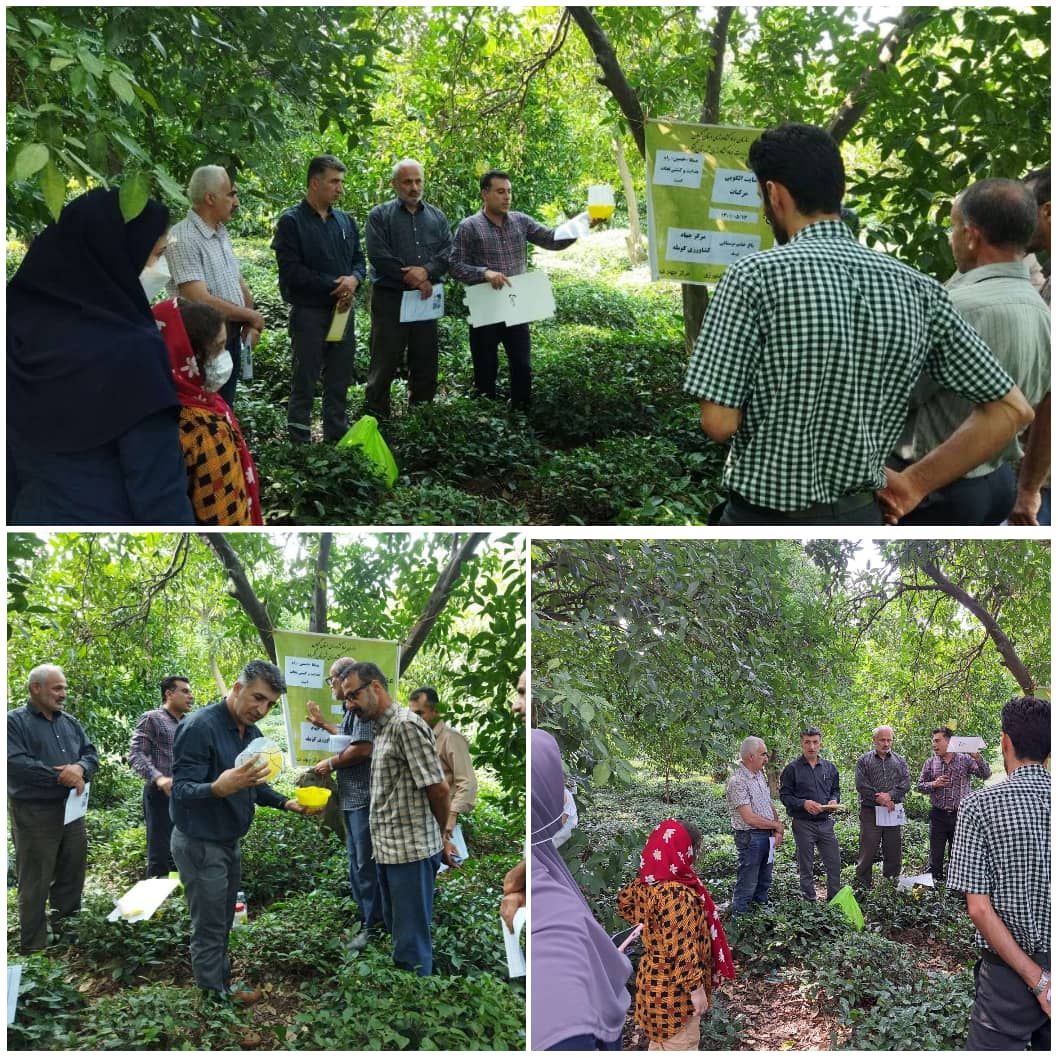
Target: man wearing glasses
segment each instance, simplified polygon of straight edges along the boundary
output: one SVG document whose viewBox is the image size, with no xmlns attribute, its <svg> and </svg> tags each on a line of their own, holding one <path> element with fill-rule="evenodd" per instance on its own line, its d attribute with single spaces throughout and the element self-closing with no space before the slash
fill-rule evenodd
<svg viewBox="0 0 1058 1058">
<path fill-rule="evenodd" d="M 341 680 L 356 663 L 354 658 L 344 657 L 336 660 L 329 669 L 328 682 L 335 700 L 345 702 L 345 711 L 340 727 L 325 721 L 317 704 L 311 700 L 306 703 L 309 722 L 333 735 L 342 734 L 352 741 L 339 753 L 319 762 L 313 770 L 324 778 L 336 772 L 339 800 L 346 826 L 346 843 L 349 860 L 349 878 L 351 894 L 359 909 L 360 928 L 347 947 L 354 952 L 363 949 L 382 924 L 378 881 L 369 828 L 371 760 L 375 735 L 372 725 L 360 717 L 344 697 Z"/>
<path fill-rule="evenodd" d="M 255 309 L 253 296 L 243 278 L 225 225 L 239 205 L 238 193 L 225 169 L 217 164 L 196 168 L 190 179 L 188 193 L 192 206 L 186 218 L 172 227 L 166 251 L 166 260 L 171 276 L 171 293 L 189 300 L 210 304 L 226 317 L 228 330 L 228 348 L 233 360 L 232 374 L 219 392 L 229 406 L 233 404 L 237 380 L 240 375 L 243 343 L 249 348 L 255 344 L 265 326 L 264 317 Z"/>
<path fill-rule="evenodd" d="M 371 662 L 357 662 L 348 669 L 341 684 L 348 707 L 373 724 L 376 732 L 372 758 L 370 790 L 370 834 L 378 872 L 383 920 L 393 939 L 393 962 L 399 967 L 427 977 L 432 974 L 432 922 L 434 883 L 440 863 L 455 866 L 451 846 L 443 841 L 442 832 L 448 816 L 449 793 L 429 726 L 411 710 L 393 703 L 384 673 Z"/>
</svg>

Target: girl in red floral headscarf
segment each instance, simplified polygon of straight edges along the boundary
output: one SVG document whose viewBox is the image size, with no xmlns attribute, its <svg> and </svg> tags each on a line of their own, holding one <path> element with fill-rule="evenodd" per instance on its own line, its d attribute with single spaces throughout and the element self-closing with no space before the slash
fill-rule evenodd
<svg viewBox="0 0 1058 1058">
<path fill-rule="evenodd" d="M 218 392 L 232 370 L 231 356 L 226 350 L 226 325 L 223 315 L 208 304 L 172 299 L 156 304 L 152 310 L 169 353 L 173 379 L 181 406 L 179 432 L 189 479 L 189 493 L 197 522 L 210 525 L 263 525 L 256 468 L 232 410 Z"/>
<path fill-rule="evenodd" d="M 631 924 L 643 923 L 642 942 L 645 950 L 637 968 L 635 1018 L 650 1040 L 649 1050 L 698 1050 L 700 1016 L 710 1008 L 713 987 L 722 979 L 735 977 L 730 950 L 712 898 L 692 867 L 701 845 L 701 832 L 693 824 L 667 818 L 652 831 L 641 856 L 639 877 L 620 891 L 616 903 L 618 913 Z"/>
</svg>

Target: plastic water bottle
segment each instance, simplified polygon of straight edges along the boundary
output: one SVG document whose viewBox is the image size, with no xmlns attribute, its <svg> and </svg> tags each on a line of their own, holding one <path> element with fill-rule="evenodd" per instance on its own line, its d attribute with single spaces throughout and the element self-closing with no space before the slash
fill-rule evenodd
<svg viewBox="0 0 1058 1058">
<path fill-rule="evenodd" d="M 232 927 L 235 928 L 248 924 L 248 916 L 245 893 L 240 890 L 237 894 Z"/>
</svg>

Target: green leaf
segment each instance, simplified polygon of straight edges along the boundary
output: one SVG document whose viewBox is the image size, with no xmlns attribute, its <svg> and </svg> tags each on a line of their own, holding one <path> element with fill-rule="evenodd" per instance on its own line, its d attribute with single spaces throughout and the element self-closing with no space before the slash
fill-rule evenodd
<svg viewBox="0 0 1058 1058">
<path fill-rule="evenodd" d="M 100 59 L 85 49 L 79 49 L 77 55 L 82 65 L 87 72 L 96 77 L 101 77 L 104 72 L 104 66 Z"/>
<path fill-rule="evenodd" d="M 134 104 L 136 97 L 132 85 L 124 75 L 115 70 L 110 73 L 109 80 L 111 87 L 117 96 L 128 105 Z"/>
<path fill-rule="evenodd" d="M 142 171 L 128 174 L 120 189 L 119 196 L 119 203 L 123 217 L 126 223 L 138 216 L 145 207 L 149 197 L 150 183 L 148 175 Z"/>
<path fill-rule="evenodd" d="M 64 204 L 66 193 L 66 182 L 50 158 L 41 175 L 41 186 L 45 203 L 52 217 L 57 221 Z"/>
<path fill-rule="evenodd" d="M 75 63 L 74 58 L 59 56 L 54 56 L 49 64 L 51 72 L 57 72 Z"/>
<path fill-rule="evenodd" d="M 155 168 L 153 171 L 159 185 L 166 195 L 180 202 L 188 202 L 184 188 L 165 170 L 161 168 Z"/>
<path fill-rule="evenodd" d="M 600 762 L 593 767 L 592 775 L 593 783 L 597 786 L 604 786 L 608 783 L 611 773 L 611 769 L 609 764 L 605 762 Z"/>
<path fill-rule="evenodd" d="M 88 158 L 93 166 L 101 170 L 105 168 L 108 154 L 108 141 L 105 133 L 98 131 L 94 131 L 87 136 L 86 142 Z"/>
<path fill-rule="evenodd" d="M 43 168 L 49 159 L 49 150 L 44 144 L 36 143 L 29 143 L 21 149 L 16 157 L 14 169 L 14 180 L 25 180 Z"/>
</svg>

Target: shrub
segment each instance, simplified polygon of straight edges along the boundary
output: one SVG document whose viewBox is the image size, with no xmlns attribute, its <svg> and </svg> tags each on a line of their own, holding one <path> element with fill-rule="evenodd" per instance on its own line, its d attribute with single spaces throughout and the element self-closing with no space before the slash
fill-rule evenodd
<svg viewBox="0 0 1058 1058">
<path fill-rule="evenodd" d="M 293 893 L 314 889 L 325 872 L 325 861 L 339 845 L 332 834 L 304 818 L 288 812 L 265 810 L 256 813 L 253 825 L 242 840 L 242 886 L 251 905 L 262 906 Z"/>
<path fill-rule="evenodd" d="M 124 761 L 108 759 L 91 779 L 91 801 L 95 808 L 111 808 L 129 805 L 135 805 L 136 818 L 142 818 L 142 794 L 144 782 Z"/>
<path fill-rule="evenodd" d="M 525 830 L 524 812 L 510 813 L 497 802 L 503 797 L 499 789 L 495 794 L 481 793 L 470 814 L 462 819 L 464 834 L 474 858 L 496 853 L 509 853 L 520 850 L 524 842 Z"/>
<path fill-rule="evenodd" d="M 428 481 L 415 485 L 398 485 L 384 496 L 372 513 L 370 520 L 377 524 L 393 525 L 523 525 L 528 519 L 525 507 L 505 498 L 493 498 L 472 494 L 442 483 Z"/>
<path fill-rule="evenodd" d="M 84 999 L 69 982 L 69 972 L 66 965 L 41 953 L 18 958 L 22 968 L 16 1017 L 15 1022 L 8 1026 L 7 1040 L 9 1048 L 14 1050 L 77 1049 L 76 1035 L 85 1007 Z"/>
<path fill-rule="evenodd" d="M 732 920 L 728 930 L 728 938 L 736 964 L 764 971 L 793 963 L 814 962 L 819 956 L 820 949 L 839 939 L 843 944 L 852 931 L 841 912 L 827 903 L 803 901 L 796 892 L 786 895 L 776 893 L 774 885 L 770 903 Z"/>
</svg>

